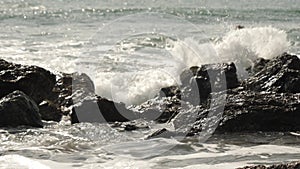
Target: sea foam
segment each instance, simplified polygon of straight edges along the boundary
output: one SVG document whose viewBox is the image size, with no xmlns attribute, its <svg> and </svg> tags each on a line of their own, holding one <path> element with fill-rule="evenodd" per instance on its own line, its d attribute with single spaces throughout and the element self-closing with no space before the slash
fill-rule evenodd
<svg viewBox="0 0 300 169">
<path fill-rule="evenodd" d="M 284 31 L 271 27 L 260 27 L 256 28 L 247 28 L 236 30 L 232 30 L 227 33 L 218 42 L 212 42 L 200 43 L 192 38 L 188 38 L 181 40 L 173 41 L 173 48 L 167 49 L 171 55 L 171 58 L 166 56 L 166 63 L 176 63 L 171 70 L 170 65 L 166 65 L 167 69 L 156 69 L 144 71 L 115 73 L 106 73 L 100 72 L 95 79 L 96 90 L 99 95 L 107 97 L 114 100 L 126 103 L 126 105 L 137 104 L 154 97 L 162 87 L 173 85 L 180 84 L 179 76 L 183 69 L 193 66 L 197 66 L 205 64 L 225 62 L 234 62 L 238 69 L 238 76 L 241 78 L 247 78 L 246 68 L 252 65 L 254 60 L 260 57 L 266 59 L 270 59 L 288 51 L 289 46 L 289 42 L 287 39 L 287 35 Z"/>
</svg>

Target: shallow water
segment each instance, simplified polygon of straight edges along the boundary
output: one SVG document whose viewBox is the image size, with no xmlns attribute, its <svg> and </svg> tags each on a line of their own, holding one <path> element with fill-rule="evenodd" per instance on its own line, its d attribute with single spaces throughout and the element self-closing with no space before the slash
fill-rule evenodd
<svg viewBox="0 0 300 169">
<path fill-rule="evenodd" d="M 150 131 L 142 130 L 134 131 L 134 133 L 128 132 L 119 132 L 105 124 L 93 124 L 85 123 L 73 125 L 50 123 L 43 129 L 31 129 L 27 128 L 11 129 L 1 129 L 0 133 L 1 143 L 1 148 L 0 167 L 3 168 L 69 168 L 73 167 L 82 168 L 184 168 L 230 168 L 242 166 L 248 164 L 270 164 L 279 162 L 296 160 L 300 158 L 299 136 L 295 136 L 290 133 L 243 133 L 216 135 L 212 136 L 206 143 L 201 143 L 195 138 L 186 139 L 179 142 L 172 139 L 156 139 L 148 140 L 140 139 Z"/>
<path fill-rule="evenodd" d="M 244 69 L 257 57 L 271 58 L 285 51 L 300 55 L 300 4 L 298 0 L 233 1 L 222 0 L 212 1 L 140 1 L 136 0 L 128 1 L 79 1 L 55 0 L 51 1 L 37 0 L 20 1 L 10 0 L 1 0 L 0 5 L 0 52 L 1 58 L 18 63 L 38 65 L 51 70 L 67 72 L 79 71 L 89 74 L 95 83 L 98 94 L 130 105 L 140 103 L 154 97 L 160 88 L 173 84 L 180 83 L 178 77 L 182 69 L 189 66 L 220 61 L 232 61 L 238 64 L 240 78 L 246 76 Z M 161 126 L 150 124 L 151 129 L 128 132 L 119 132 L 105 124 L 81 124 L 71 125 L 63 123 L 49 123 L 42 129 L 31 129 L 21 128 L 0 130 L 0 168 L 147 168 L 232 168 L 250 164 L 270 164 L 299 159 L 299 136 L 288 133 L 244 133 L 217 135 L 202 143 L 196 139 L 184 140 L 179 142 L 174 139 L 164 139 L 144 140 L 145 136 Z M 236 25 L 243 25 L 247 29 L 235 30 Z"/>
</svg>

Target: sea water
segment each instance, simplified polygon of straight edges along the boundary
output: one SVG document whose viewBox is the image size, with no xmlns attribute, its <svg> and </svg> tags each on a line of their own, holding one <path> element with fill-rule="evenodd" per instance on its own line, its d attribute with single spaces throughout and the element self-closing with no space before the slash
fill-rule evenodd
<svg viewBox="0 0 300 169">
<path fill-rule="evenodd" d="M 161 0 L 100 1 L 58 0 L 49 1 L 41 0 L 1 0 L 0 5 L 0 55 L 2 59 L 28 65 L 37 65 L 55 72 L 80 72 L 87 73 L 95 83 L 97 94 L 119 102 L 124 102 L 127 106 L 136 105 L 155 97 L 161 87 L 180 84 L 179 75 L 184 68 L 197 65 L 220 62 L 234 62 L 237 66 L 239 79 L 247 78 L 246 68 L 252 65 L 254 60 L 259 57 L 270 59 L 284 52 L 300 55 L 300 1 L 296 0 L 254 0 L 250 1 L 226 0 L 209 1 L 205 0 Z M 71 125 L 66 122 L 57 123 L 45 122 L 47 126 L 42 129 L 31 129 L 21 128 L 0 130 L 0 168 L 141 168 L 232 168 L 250 164 L 270 164 L 300 159 L 299 137 L 292 133 L 239 133 L 213 136 L 204 143 L 191 139 L 180 141 L 173 139 L 161 139 L 145 140 L 144 137 L 160 127 L 156 124 L 149 122 L 150 130 L 141 130 L 130 132 L 119 132 L 105 124 L 92 124 L 86 123 Z M 244 26 L 244 29 L 237 29 L 238 25 Z"/>
</svg>

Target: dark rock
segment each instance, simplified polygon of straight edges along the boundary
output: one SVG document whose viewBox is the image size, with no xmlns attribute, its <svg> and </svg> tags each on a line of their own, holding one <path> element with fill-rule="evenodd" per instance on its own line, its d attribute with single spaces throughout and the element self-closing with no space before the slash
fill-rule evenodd
<svg viewBox="0 0 300 169">
<path fill-rule="evenodd" d="M 123 128 L 127 131 L 129 131 L 136 130 L 138 127 L 136 125 L 129 124 L 125 125 L 125 128 Z"/>
<path fill-rule="evenodd" d="M 164 123 L 169 121 L 177 115 L 182 106 L 182 104 L 187 102 L 196 105 L 202 104 L 207 105 L 212 92 L 217 92 L 226 90 L 228 88 L 236 88 L 239 84 L 236 73 L 236 69 L 235 64 L 231 63 L 229 64 L 212 64 L 204 65 L 200 67 L 195 66 L 185 70 L 181 73 L 180 78 L 182 83 L 181 90 L 178 86 L 173 86 L 162 88 L 160 92 L 160 97 L 150 100 L 142 104 L 138 110 L 138 111 L 142 112 L 141 116 L 148 120 L 154 120 L 160 123 Z"/>
<path fill-rule="evenodd" d="M 71 118 L 71 122 L 73 123 L 84 122 L 101 122 L 99 123 L 108 122 L 117 122 L 115 121 L 122 122 L 132 120 L 139 118 L 139 116 L 137 113 L 127 109 L 123 103 L 117 103 L 104 98 L 102 98 L 98 96 L 99 97 L 95 97 L 87 98 L 79 103 L 79 104 L 74 106 L 72 110 Z"/>
<path fill-rule="evenodd" d="M 57 120 L 59 116 L 57 115 L 60 111 L 61 113 L 66 114 L 65 110 L 70 110 L 71 120 L 72 123 L 87 122 L 115 122 L 117 121 L 122 122 L 138 118 L 136 113 L 127 109 L 123 103 L 117 103 L 101 97 L 95 94 L 95 87 L 92 80 L 85 74 L 74 73 L 70 74 L 61 74 L 52 92 L 51 96 L 48 100 L 49 104 L 53 107 L 46 106 L 49 110 L 46 111 L 58 112 L 57 113 L 52 114 L 56 116 L 47 119 L 53 119 Z M 55 109 L 57 108 L 60 109 L 60 110 Z"/>
<path fill-rule="evenodd" d="M 182 83 L 182 100 L 188 101 L 194 105 L 205 104 L 210 96 L 210 93 L 215 92 L 223 91 L 229 89 L 236 88 L 239 84 L 237 77 L 236 70 L 234 63 L 227 64 L 223 63 L 224 64 L 212 64 L 202 65 L 201 67 L 195 66 L 185 70 L 183 72 L 180 76 L 180 79 Z"/>
<path fill-rule="evenodd" d="M 58 107 L 58 105 L 52 104 L 48 102 L 45 101 L 43 102 L 39 105 L 39 111 L 42 119 L 48 121 L 54 121 L 59 122 L 61 120 L 62 116 L 64 113 L 61 108 L 62 107 Z"/>
<path fill-rule="evenodd" d="M 227 98 L 227 102 L 225 106 L 225 110 L 219 127 L 218 127 L 217 131 L 224 132 L 251 131 L 253 132 L 258 131 L 300 131 L 300 121 L 298 120 L 300 117 L 300 94 L 292 94 L 284 93 L 286 94 L 268 93 L 257 93 L 250 91 L 244 91 L 242 92 L 229 94 Z"/>
<path fill-rule="evenodd" d="M 0 98 L 16 90 L 22 91 L 33 99 L 37 103 L 39 103 L 49 96 L 49 94 L 53 88 L 56 80 L 54 75 L 48 71 L 42 68 L 35 66 L 22 66 L 24 65 L 10 63 L 4 60 L 0 59 L 0 88 L 1 90 L 0 94 Z"/>
<path fill-rule="evenodd" d="M 83 73 L 82 74 L 76 73 L 69 74 L 63 73 L 57 76 L 59 76 L 59 77 L 48 99 L 52 103 L 60 106 L 69 107 L 73 105 L 73 100 L 74 98 L 76 103 L 88 96 L 94 96 L 95 94 L 95 89 L 93 81 L 89 78 L 89 76 Z"/>
<path fill-rule="evenodd" d="M 115 128 L 120 131 L 130 131 L 142 129 L 149 129 L 149 127 L 146 121 L 142 121 L 141 119 L 137 119 L 139 120 L 135 120 L 126 122 L 116 122 L 111 125 L 111 127 Z"/>
<path fill-rule="evenodd" d="M 178 111 L 178 110 L 181 106 L 181 101 L 175 97 L 164 97 L 162 98 L 159 97 L 152 99 L 134 108 L 139 112 L 141 112 L 139 117 L 149 121 L 151 121 L 152 120 L 160 123 L 164 123 L 169 121 L 171 119 L 177 115 Z"/>
<path fill-rule="evenodd" d="M 260 165 L 254 166 L 248 166 L 241 168 L 236 168 L 239 169 L 300 169 L 300 162 L 291 162 L 293 163 L 284 164 L 280 164 L 269 166 Z"/>
<path fill-rule="evenodd" d="M 192 136 L 197 135 L 201 132 L 203 131 L 204 121 L 205 123 L 205 117 L 207 117 L 208 111 L 206 111 L 206 109 L 201 106 L 196 106 L 198 107 L 187 108 L 179 113 L 172 121 L 177 133 L 184 133 L 185 136 Z"/>
<path fill-rule="evenodd" d="M 179 99 L 181 99 L 180 88 L 177 86 L 169 86 L 171 87 L 167 87 L 161 88 L 159 95 L 161 97 L 175 97 Z"/>
<path fill-rule="evenodd" d="M 287 93 L 283 94 L 274 93 L 258 93 L 251 91 L 246 91 L 232 90 L 228 92 L 226 99 L 223 104 L 216 100 L 217 105 L 213 105 L 209 108 L 200 107 L 180 112 L 173 120 L 176 131 L 184 132 L 189 136 L 196 135 L 203 131 L 205 127 L 211 130 L 216 129 L 216 132 L 220 133 L 229 132 L 246 132 L 269 131 L 300 131 L 300 121 L 298 120 L 300 117 L 300 94 L 291 94 Z M 227 95 L 220 93 L 220 98 L 221 98 Z"/>
<path fill-rule="evenodd" d="M 294 55 L 290 55 L 286 53 L 273 59 L 265 63 L 261 64 L 262 67 L 256 66 L 258 73 L 257 73 L 244 82 L 243 86 L 250 90 L 257 91 L 272 91 L 280 93 L 300 93 L 300 59 Z"/>
<path fill-rule="evenodd" d="M 254 61 L 254 65 L 251 67 L 247 68 L 248 73 L 250 73 L 250 75 L 254 75 L 262 70 L 270 60 L 264 59 L 265 58 L 260 58 Z"/>
<path fill-rule="evenodd" d="M 57 75 L 58 79 L 52 91 L 45 102 L 40 106 L 40 113 L 43 120 L 59 121 L 63 115 L 69 115 L 71 111 L 73 105 L 82 101 L 87 97 L 95 97 L 95 88 L 93 82 L 89 77 L 89 76 L 83 73 L 82 74 L 76 73 L 68 74 L 62 73 Z"/>
<path fill-rule="evenodd" d="M 36 104 L 32 99 L 22 92 L 20 91 L 14 91 L 1 99 L 0 102 L 0 126 L 3 127 L 14 127 L 22 125 L 30 126 L 35 127 L 43 127 L 43 124 L 40 117 L 39 112 L 38 106 Z"/>
<path fill-rule="evenodd" d="M 152 135 L 147 136 L 147 139 L 160 138 L 169 138 L 177 136 L 178 134 L 175 132 L 170 131 L 164 128 L 162 129 L 160 129 L 151 134 Z"/>
<path fill-rule="evenodd" d="M 234 28 L 238 30 L 239 29 L 244 29 L 245 27 L 246 26 L 238 25 Z"/>
<path fill-rule="evenodd" d="M 300 107 L 299 78 L 300 62 L 298 57 L 286 54 L 284 54 L 271 60 L 266 60 L 262 59 L 258 60 L 252 69 L 252 77 L 248 78 L 240 87 L 236 77 L 234 65 L 230 69 L 228 64 L 217 64 L 199 67 L 192 67 L 181 74 L 181 78 L 183 86 L 182 94 L 182 98 L 173 113 L 175 117 L 169 117 L 169 122 L 171 118 L 176 130 L 172 132 L 172 136 L 177 135 L 193 136 L 205 133 L 208 134 L 230 132 L 242 132 L 273 131 L 288 132 L 300 130 Z M 232 88 L 227 90 L 219 87 L 223 83 L 217 80 L 221 73 L 225 73 L 227 88 Z M 204 100 L 206 104 L 195 105 L 197 98 L 197 94 L 200 99 Z M 186 103 L 193 103 L 191 107 L 185 107 Z M 170 131 L 163 131 L 169 134 L 163 134 L 164 137 L 170 135 Z M 146 109 L 154 114 L 152 109 Z M 212 84 L 210 82 L 213 77 Z"/>
</svg>

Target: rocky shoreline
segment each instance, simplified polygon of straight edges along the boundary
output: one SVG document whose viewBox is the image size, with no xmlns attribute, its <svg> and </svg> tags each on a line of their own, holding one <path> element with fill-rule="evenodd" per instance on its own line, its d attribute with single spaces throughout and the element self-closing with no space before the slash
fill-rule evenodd
<svg viewBox="0 0 300 169">
<path fill-rule="evenodd" d="M 149 139 L 159 137 L 191 137 L 206 134 L 233 132 L 278 131 L 283 132 L 300 131 L 300 77 L 300 59 L 296 56 L 285 53 L 271 60 L 258 59 L 253 66 L 247 69 L 250 76 L 242 81 L 238 79 L 235 63 L 222 63 L 197 66 L 184 70 L 180 76 L 181 86 L 169 86 L 162 88 L 158 96 L 140 105 L 132 106 L 128 108 L 122 103 L 117 103 L 95 94 L 95 87 L 91 79 L 85 74 L 74 73 L 70 74 L 62 73 L 54 74 L 49 71 L 39 67 L 16 64 L 0 59 L 0 127 L 13 127 L 20 126 L 43 127 L 43 121 L 61 121 L 62 117 L 67 117 L 71 123 L 88 122 L 109 122 L 112 127 L 118 127 L 128 131 L 147 128 L 145 124 L 140 124 L 134 120 L 142 119 L 159 123 L 173 123 L 175 130 L 171 131 L 165 128 L 160 129 L 147 137 Z M 245 169 L 272 168 L 300 168 L 298 163 L 283 165 L 247 167 Z"/>
</svg>

